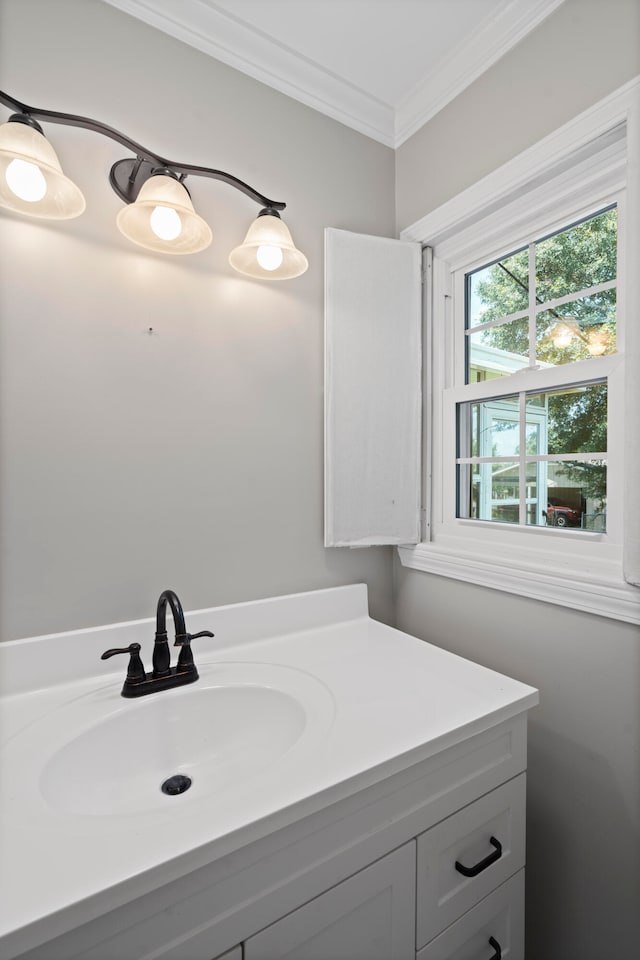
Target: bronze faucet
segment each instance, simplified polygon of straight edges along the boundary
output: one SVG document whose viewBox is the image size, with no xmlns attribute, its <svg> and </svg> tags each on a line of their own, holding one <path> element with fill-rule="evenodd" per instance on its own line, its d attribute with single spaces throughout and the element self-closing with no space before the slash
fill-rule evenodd
<svg viewBox="0 0 640 960">
<path fill-rule="evenodd" d="M 156 630 L 153 657 L 153 668 L 151 673 L 146 673 L 140 655 L 141 644 L 133 643 L 123 648 L 111 648 L 102 654 L 101 659 L 105 660 L 117 654 L 128 653 L 130 657 L 127 674 L 121 693 L 123 697 L 132 698 L 194 682 L 198 679 L 199 674 L 195 665 L 191 648 L 191 639 L 207 636 L 214 637 L 213 633 L 206 630 L 191 635 L 186 631 L 183 608 L 176 593 L 171 590 L 164 590 L 159 597 L 156 614 Z M 181 648 L 176 667 L 170 667 L 170 653 L 166 625 L 166 610 L 168 604 L 174 620 L 175 634 L 174 645 Z"/>
</svg>

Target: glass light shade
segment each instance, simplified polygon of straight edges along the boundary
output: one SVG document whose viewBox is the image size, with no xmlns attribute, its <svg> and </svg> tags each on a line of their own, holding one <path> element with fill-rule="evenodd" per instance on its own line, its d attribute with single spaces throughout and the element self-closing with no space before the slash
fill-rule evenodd
<svg viewBox="0 0 640 960">
<path fill-rule="evenodd" d="M 241 273 L 255 278 L 274 279 L 291 279 L 304 273 L 308 268 L 307 258 L 294 245 L 288 228 L 280 218 L 269 214 L 261 214 L 250 226 L 243 244 L 233 249 L 229 257 L 229 261 L 232 267 Z"/>
<path fill-rule="evenodd" d="M 116 222 L 119 229 L 129 240 L 147 249 L 170 254 L 188 254 L 202 251 L 211 244 L 212 234 L 208 224 L 196 214 L 186 188 L 175 178 L 162 174 L 157 174 L 150 177 L 142 186 L 135 202 L 128 205 L 119 212 Z"/>
<path fill-rule="evenodd" d="M 63 172 L 55 151 L 44 135 L 27 124 L 15 121 L 8 121 L 0 126 L 0 206 L 31 216 L 48 219 L 69 219 L 82 215 L 86 205 L 82 192 Z"/>
</svg>

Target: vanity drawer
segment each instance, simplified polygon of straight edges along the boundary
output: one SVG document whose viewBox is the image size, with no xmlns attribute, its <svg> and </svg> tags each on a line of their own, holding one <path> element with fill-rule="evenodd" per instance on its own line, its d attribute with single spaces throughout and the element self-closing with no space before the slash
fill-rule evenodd
<svg viewBox="0 0 640 960">
<path fill-rule="evenodd" d="M 524 960 L 524 869 L 499 887 L 417 953 L 416 960 L 495 960 Z"/>
<path fill-rule="evenodd" d="M 469 805 L 424 833 L 418 838 L 417 861 L 417 947 L 425 945 L 521 868 L 525 862 L 525 777 L 524 773 Z"/>
</svg>

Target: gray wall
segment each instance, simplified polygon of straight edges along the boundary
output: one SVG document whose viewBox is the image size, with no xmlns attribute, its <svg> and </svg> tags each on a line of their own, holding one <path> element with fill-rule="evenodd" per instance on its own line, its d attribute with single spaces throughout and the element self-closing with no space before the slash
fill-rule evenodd
<svg viewBox="0 0 640 960">
<path fill-rule="evenodd" d="M 640 939 L 640 637 L 637 627 L 402 568 L 396 563 L 396 621 L 402 629 L 540 688 L 542 704 L 531 713 L 529 743 L 527 917 L 527 960 L 591 960 L 636 956 Z M 640 72 L 640 4 L 635 0 L 568 0 L 543 24 L 412 137 L 397 152 L 397 220 L 400 229 L 418 219 Z"/>
<path fill-rule="evenodd" d="M 412 570 L 401 570 L 397 578 L 397 625 L 402 629 L 460 655 L 537 687 L 542 701 L 530 714 L 527 807 L 527 960 L 600 960 L 635 956 L 640 937 L 640 639 L 635 626 Z"/>
<path fill-rule="evenodd" d="M 92 133 L 51 125 L 46 130 L 66 171 L 85 191 L 88 209 L 82 218 L 52 225 L 3 212 L 0 221 L 0 512 L 2 547 L 0 636 L 7 639 L 151 615 L 160 590 L 172 586 L 190 608 L 366 580 L 374 614 L 384 621 L 392 616 L 392 552 L 386 548 L 352 551 L 323 549 L 323 228 L 328 225 L 392 236 L 394 228 L 394 152 L 96 0 L 0 0 L 0 86 L 28 104 L 96 117 L 174 159 L 222 168 L 289 205 L 285 217 L 311 268 L 302 278 L 281 285 L 243 279 L 227 265 L 227 253 L 242 240 L 259 207 L 239 193 L 211 180 L 188 180 L 196 208 L 212 227 L 215 243 L 200 255 L 171 258 L 139 250 L 118 234 L 114 221 L 121 204 L 107 183 L 109 165 L 129 152 Z"/>
<path fill-rule="evenodd" d="M 640 72 L 640 0 L 566 0 L 553 14 L 397 149 L 396 201 L 398 230 L 404 228 L 535 143 Z"/>
</svg>

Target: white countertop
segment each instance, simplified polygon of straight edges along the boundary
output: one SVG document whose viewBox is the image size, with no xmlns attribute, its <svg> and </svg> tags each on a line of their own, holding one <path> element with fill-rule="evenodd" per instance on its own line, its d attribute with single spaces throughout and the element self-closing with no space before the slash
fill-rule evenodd
<svg viewBox="0 0 640 960">
<path fill-rule="evenodd" d="M 213 629 L 217 637 L 194 641 L 194 656 L 202 677 L 197 684 L 129 701 L 119 696 L 127 665 L 124 656 L 101 663 L 100 652 L 138 640 L 148 670 L 155 626 L 154 619 L 0 644 L 0 736 L 0 955 L 13 957 L 378 781 L 536 705 L 539 695 L 534 689 L 368 618 L 366 586 L 357 585 L 186 613 L 187 630 Z M 300 688 L 301 701 L 309 695 L 309 730 L 278 759 L 203 797 L 195 786 L 180 797 L 164 798 L 145 812 L 106 814 L 71 813 L 46 801 L 40 788 L 42 770 L 49 755 L 72 734 L 76 737 L 102 711 L 132 718 L 127 740 L 116 749 L 144 752 L 145 744 L 136 737 L 138 711 L 162 696 L 179 717 L 180 699 L 243 670 L 274 670 L 283 689 Z M 70 734 L 66 717 L 76 728 Z"/>
</svg>

